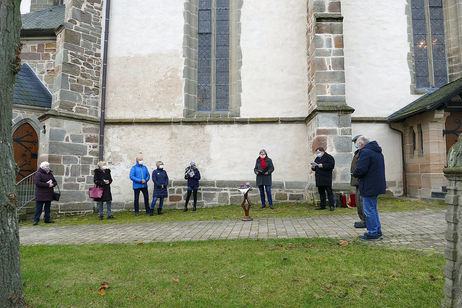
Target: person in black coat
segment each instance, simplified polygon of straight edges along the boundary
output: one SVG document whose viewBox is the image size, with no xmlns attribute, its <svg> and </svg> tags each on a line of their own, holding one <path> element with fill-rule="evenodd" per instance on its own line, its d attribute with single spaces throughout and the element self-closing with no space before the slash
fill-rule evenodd
<svg viewBox="0 0 462 308">
<path fill-rule="evenodd" d="M 184 212 L 188 211 L 187 210 L 187 206 L 192 192 L 194 201 L 193 206 L 193 211 L 196 211 L 197 201 L 197 193 L 199 186 L 199 181 L 201 177 L 199 170 L 198 170 L 195 162 L 191 162 L 189 166 L 185 169 L 185 175 L 184 177 L 187 181 L 187 194 L 184 207 Z"/>
<path fill-rule="evenodd" d="M 107 219 L 114 219 L 111 209 L 112 201 L 112 196 L 110 186 L 112 182 L 111 172 L 107 165 L 103 160 L 98 163 L 98 168 L 94 170 L 94 182 L 97 187 L 102 187 L 103 191 L 101 198 L 94 198 L 98 205 L 99 215 L 99 219 L 102 220 L 104 215 L 103 214 L 103 203 L 106 202 L 107 212 Z"/>
<path fill-rule="evenodd" d="M 326 190 L 329 203 L 331 212 L 335 209 L 335 200 L 334 195 L 332 189 L 332 172 L 335 166 L 335 161 L 333 157 L 327 153 L 325 151 L 323 147 L 316 148 L 316 157 L 315 161 L 311 164 L 311 168 L 315 173 L 316 186 L 317 186 L 320 197 L 320 206 L 314 209 L 318 210 L 322 210 L 326 209 Z"/>
<path fill-rule="evenodd" d="M 45 215 L 44 213 L 44 219 L 45 223 L 54 223 L 50 217 L 50 212 L 51 202 L 53 199 L 54 190 L 53 188 L 58 184 L 52 173 L 49 167 L 49 163 L 45 161 L 40 164 L 40 168 L 38 169 L 34 177 L 34 183 L 36 187 L 35 192 L 36 204 L 36 208 L 34 216 L 34 220 L 33 225 L 37 225 L 40 219 L 41 214 L 44 206 Z"/>
<path fill-rule="evenodd" d="M 363 206 L 366 219 L 366 227 L 368 232 L 359 237 L 364 240 L 376 240 L 381 239 L 382 236 L 381 225 L 377 209 L 377 199 L 378 195 L 386 193 L 386 183 L 384 157 L 382 153 L 382 149 L 375 140 L 371 142 L 365 137 L 361 135 L 356 142 L 361 150 L 360 154 L 353 176 L 359 178 L 359 189 L 363 202 Z"/>
<path fill-rule="evenodd" d="M 257 158 L 255 166 L 254 171 L 256 175 L 256 184 L 260 190 L 260 194 L 262 206 L 262 208 L 266 208 L 265 194 L 265 190 L 267 196 L 269 207 L 274 210 L 271 193 L 272 178 L 272 174 L 274 170 L 274 166 L 271 159 L 267 155 L 266 150 L 262 149 L 259 153 L 259 157 Z"/>
<path fill-rule="evenodd" d="M 153 216 L 154 212 L 155 204 L 159 198 L 159 205 L 157 209 L 157 214 L 159 215 L 163 214 L 162 210 L 164 198 L 168 196 L 168 192 L 167 188 L 169 179 L 167 173 L 164 169 L 164 165 L 162 161 L 156 162 L 157 169 L 152 172 L 152 180 L 154 183 L 153 201 L 152 199 L 151 207 L 150 216 Z"/>
</svg>

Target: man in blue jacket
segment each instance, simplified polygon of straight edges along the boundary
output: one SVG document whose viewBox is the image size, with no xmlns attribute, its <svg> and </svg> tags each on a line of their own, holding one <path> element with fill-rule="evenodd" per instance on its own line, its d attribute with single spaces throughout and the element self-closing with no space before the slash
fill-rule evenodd
<svg viewBox="0 0 462 308">
<path fill-rule="evenodd" d="M 149 201 L 147 183 L 150 179 L 150 175 L 148 170 L 146 166 L 144 166 L 143 158 L 141 155 L 136 158 L 136 164 L 131 168 L 130 173 L 130 178 L 133 182 L 134 198 L 134 204 L 135 216 L 139 216 L 139 195 L 141 191 L 143 194 L 145 206 L 146 214 L 150 213 Z"/>
<path fill-rule="evenodd" d="M 381 194 L 385 194 L 386 190 L 385 168 L 384 159 L 381 148 L 375 140 L 371 142 L 364 136 L 360 136 L 356 142 L 361 152 L 355 171 L 353 172 L 353 176 L 359 179 L 359 188 L 360 194 L 363 199 L 363 205 L 366 218 L 366 226 L 368 232 L 361 236 L 360 239 L 367 240 L 379 240 L 382 236 L 381 226 L 377 209 L 377 197 Z"/>
</svg>

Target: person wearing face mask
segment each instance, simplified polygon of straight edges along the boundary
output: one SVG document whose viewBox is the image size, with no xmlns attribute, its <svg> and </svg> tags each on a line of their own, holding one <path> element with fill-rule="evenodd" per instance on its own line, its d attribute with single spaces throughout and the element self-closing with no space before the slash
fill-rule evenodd
<svg viewBox="0 0 462 308">
<path fill-rule="evenodd" d="M 193 201 L 194 199 L 193 207 L 193 211 L 196 211 L 197 199 L 197 193 L 199 186 L 199 181 L 201 177 L 199 170 L 198 170 L 195 162 L 191 162 L 189 166 L 185 169 L 185 175 L 184 177 L 187 181 L 187 194 L 184 207 L 184 212 L 186 212 L 191 193 L 193 194 Z"/>
<path fill-rule="evenodd" d="M 359 147 L 356 142 L 361 135 L 356 135 L 352 140 L 354 148 L 356 149 L 353 157 L 350 170 L 351 174 L 351 178 L 350 185 L 355 187 L 356 191 L 355 194 L 355 198 L 357 211 L 360 221 L 355 222 L 354 225 L 355 228 L 366 228 L 366 217 L 364 213 L 362 201 L 359 190 L 359 179 L 353 176 L 353 173 L 356 168 L 358 160 L 360 155 L 360 151 Z"/>
<path fill-rule="evenodd" d="M 37 225 L 40 219 L 42 213 L 43 207 L 45 212 L 44 217 L 45 223 L 55 223 L 51 220 L 50 213 L 51 202 L 53 199 L 54 187 L 58 184 L 52 173 L 49 167 L 49 163 L 45 161 L 40 164 L 40 167 L 37 171 L 34 177 L 34 183 L 36 187 L 35 191 L 36 207 L 33 225 Z"/>
<path fill-rule="evenodd" d="M 99 216 L 99 220 L 103 220 L 103 203 L 106 202 L 107 212 L 107 219 L 114 219 L 111 210 L 112 196 L 110 186 L 112 182 L 111 172 L 108 168 L 106 162 L 100 161 L 98 164 L 98 168 L 94 170 L 94 182 L 97 187 L 102 187 L 103 191 L 101 198 L 97 198 L 93 199 L 98 203 Z"/>
<path fill-rule="evenodd" d="M 144 166 L 143 158 L 140 154 L 136 159 L 136 164 L 131 168 L 130 173 L 130 178 L 133 182 L 134 198 L 134 204 L 135 216 L 139 216 L 139 195 L 141 191 L 143 193 L 146 215 L 150 213 L 149 203 L 148 188 L 147 184 L 150 178 L 149 172 L 146 166 Z"/>
<path fill-rule="evenodd" d="M 318 147 L 316 150 L 316 158 L 314 162 L 315 163 L 311 163 L 311 168 L 315 173 L 316 186 L 317 186 L 320 197 L 320 206 L 314 209 L 317 210 L 322 210 L 326 209 L 326 190 L 327 192 L 327 197 L 329 201 L 330 209 L 333 212 L 335 208 L 335 204 L 334 195 L 332 189 L 332 172 L 335 166 L 335 161 L 333 157 L 327 153 L 325 151 L 323 147 Z"/>
<path fill-rule="evenodd" d="M 164 198 L 168 196 L 168 192 L 167 188 L 169 179 L 167 173 L 164 169 L 164 165 L 162 161 L 156 162 L 157 169 L 153 171 L 152 176 L 152 181 L 154 182 L 154 186 L 153 199 L 151 204 L 150 215 L 153 216 L 154 212 L 155 204 L 159 198 L 159 205 L 157 209 L 157 214 L 159 215 L 163 214 L 162 210 Z"/>
<path fill-rule="evenodd" d="M 260 193 L 262 208 L 266 208 L 265 194 L 265 190 L 268 201 L 269 207 L 274 210 L 271 193 L 272 178 L 272 174 L 274 170 L 274 166 L 271 159 L 268 156 L 266 150 L 262 149 L 259 153 L 259 157 L 257 158 L 255 166 L 254 171 L 256 175 L 256 185 L 258 186 Z"/>
</svg>

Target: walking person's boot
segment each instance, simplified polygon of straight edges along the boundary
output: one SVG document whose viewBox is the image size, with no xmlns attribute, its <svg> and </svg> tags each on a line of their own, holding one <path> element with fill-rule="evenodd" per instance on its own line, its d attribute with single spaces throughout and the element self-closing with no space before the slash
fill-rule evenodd
<svg viewBox="0 0 462 308">
<path fill-rule="evenodd" d="M 154 209 L 150 209 L 150 211 L 149 215 L 152 216 L 154 215 Z"/>
<path fill-rule="evenodd" d="M 185 204 L 184 209 L 184 210 L 182 211 L 187 212 L 188 208 L 187 209 L 187 204 Z"/>
<path fill-rule="evenodd" d="M 158 208 L 157 210 L 157 214 L 160 215 L 164 214 L 162 212 L 162 208 Z"/>
<path fill-rule="evenodd" d="M 196 211 L 196 204 L 194 204 L 193 207 L 193 211 Z"/>
</svg>

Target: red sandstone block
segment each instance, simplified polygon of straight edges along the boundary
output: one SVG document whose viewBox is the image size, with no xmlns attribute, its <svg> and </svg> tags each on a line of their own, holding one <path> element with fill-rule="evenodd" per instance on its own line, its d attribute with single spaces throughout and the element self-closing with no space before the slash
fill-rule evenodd
<svg viewBox="0 0 462 308">
<path fill-rule="evenodd" d="M 177 202 L 182 200 L 182 197 L 179 195 L 173 195 L 169 196 L 169 201 L 173 202 Z"/>
<path fill-rule="evenodd" d="M 40 54 L 38 53 L 21 53 L 20 56 L 22 60 L 40 60 Z"/>
</svg>

